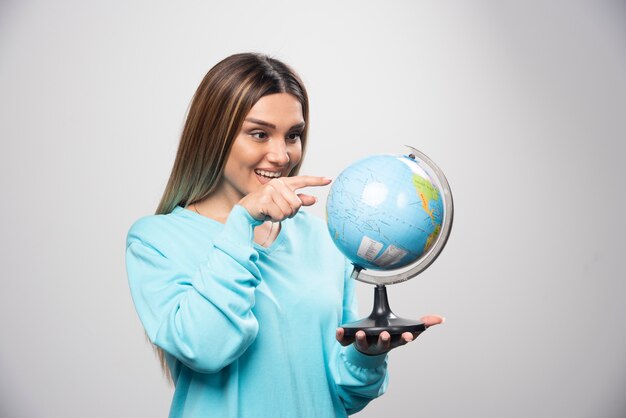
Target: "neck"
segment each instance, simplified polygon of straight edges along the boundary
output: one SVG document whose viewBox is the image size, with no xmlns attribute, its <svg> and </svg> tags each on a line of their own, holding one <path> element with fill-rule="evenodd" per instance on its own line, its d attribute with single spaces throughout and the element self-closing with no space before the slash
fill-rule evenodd
<svg viewBox="0 0 626 418">
<path fill-rule="evenodd" d="M 240 194 L 226 188 L 222 184 L 207 197 L 202 200 L 190 205 L 193 210 L 194 207 L 196 211 L 202 215 L 224 223 L 235 205 L 245 196 L 240 195 Z"/>
<path fill-rule="evenodd" d="M 214 201 L 210 197 L 200 201 L 187 206 L 187 209 L 192 210 L 201 215 L 215 220 L 221 223 L 225 223 L 228 216 L 234 205 L 228 205 L 223 202 L 218 201 Z"/>
</svg>

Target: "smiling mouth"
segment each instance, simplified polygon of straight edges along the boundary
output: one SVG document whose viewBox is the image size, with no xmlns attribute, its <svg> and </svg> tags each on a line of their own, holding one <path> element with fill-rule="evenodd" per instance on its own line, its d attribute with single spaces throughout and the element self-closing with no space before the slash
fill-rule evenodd
<svg viewBox="0 0 626 418">
<path fill-rule="evenodd" d="M 269 171 L 265 170 L 255 169 L 254 172 L 259 176 L 264 177 L 262 178 L 272 179 L 281 177 L 282 173 L 281 171 L 273 172 L 275 171 Z"/>
</svg>

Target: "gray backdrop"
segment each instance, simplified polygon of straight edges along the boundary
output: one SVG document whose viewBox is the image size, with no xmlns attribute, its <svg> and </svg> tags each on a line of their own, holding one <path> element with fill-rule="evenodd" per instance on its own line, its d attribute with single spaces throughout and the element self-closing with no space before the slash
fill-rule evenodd
<svg viewBox="0 0 626 418">
<path fill-rule="evenodd" d="M 261 2 L 45 1 L 2 0 L 0 7 L 0 131 L 2 287 L 0 293 L 0 416 L 5 417 L 166 417 L 172 390 L 163 379 L 132 306 L 125 275 L 124 246 L 126 230 L 137 217 L 154 212 L 170 170 L 187 107 L 195 88 L 207 70 L 226 55 L 243 51 L 263 51 L 291 63 L 302 75 L 311 94 L 312 126 L 305 173 L 334 176 L 355 159 L 374 153 L 403 152 L 402 143 L 419 147 L 445 170 L 457 203 L 455 225 L 445 252 L 421 278 L 389 288 L 392 308 L 403 317 L 437 312 L 447 317 L 446 324 L 430 330 L 416 342 L 391 354 L 389 391 L 357 416 L 442 417 L 626 417 L 626 320 L 624 251 L 625 211 L 623 161 L 626 131 L 626 4 L 622 1 L 337 1 L 293 2 L 270 0 Z M 364 315 L 371 305 L 371 286 L 358 285 Z M 323 217 L 324 193 L 313 213 Z"/>
</svg>

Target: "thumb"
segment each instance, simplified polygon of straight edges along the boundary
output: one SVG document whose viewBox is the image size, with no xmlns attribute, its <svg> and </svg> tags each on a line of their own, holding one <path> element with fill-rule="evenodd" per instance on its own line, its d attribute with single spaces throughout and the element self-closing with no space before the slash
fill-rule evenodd
<svg viewBox="0 0 626 418">
<path fill-rule="evenodd" d="M 427 328 L 431 326 L 441 324 L 445 322 L 445 318 L 439 315 L 428 315 L 421 318 L 422 322 L 424 322 Z"/>
<path fill-rule="evenodd" d="M 301 201 L 303 206 L 310 206 L 316 203 L 317 202 L 317 198 L 313 196 L 305 194 L 298 194 L 298 198 L 299 197 Z"/>
</svg>

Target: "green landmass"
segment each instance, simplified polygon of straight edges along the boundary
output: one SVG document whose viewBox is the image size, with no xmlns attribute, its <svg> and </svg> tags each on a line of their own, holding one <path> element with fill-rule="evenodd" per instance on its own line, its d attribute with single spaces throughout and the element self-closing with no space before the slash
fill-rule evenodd
<svg viewBox="0 0 626 418">
<path fill-rule="evenodd" d="M 416 174 L 413 174 L 413 183 L 419 193 L 421 192 L 428 201 L 433 200 L 439 200 L 439 193 L 438 189 L 431 184 L 428 180 Z"/>
</svg>

